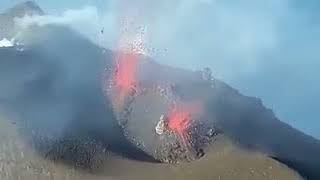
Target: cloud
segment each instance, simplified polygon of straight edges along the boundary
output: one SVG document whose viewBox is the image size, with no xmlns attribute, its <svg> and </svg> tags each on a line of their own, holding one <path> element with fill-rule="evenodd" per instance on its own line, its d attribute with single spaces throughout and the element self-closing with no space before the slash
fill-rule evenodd
<svg viewBox="0 0 320 180">
<path fill-rule="evenodd" d="M 16 21 L 20 26 L 25 27 L 30 26 L 28 25 L 36 24 L 40 26 L 42 26 L 50 24 L 58 24 L 67 25 L 81 23 L 85 22 L 87 23 L 90 21 L 95 22 L 99 19 L 96 8 L 92 7 L 85 7 L 85 8 L 77 10 L 69 10 L 65 11 L 62 15 L 58 16 L 53 16 L 49 15 L 43 16 L 35 15 L 37 16 L 26 16 L 22 18 L 17 18 Z"/>
<path fill-rule="evenodd" d="M 65 11 L 59 15 L 30 16 L 26 16 L 22 18 L 15 18 L 15 24 L 21 28 L 26 28 L 32 25 L 44 26 L 49 24 L 64 25 L 69 26 L 78 32 L 79 32 L 94 42 L 100 45 L 107 47 L 115 40 L 115 36 L 116 32 L 113 31 L 113 27 L 115 23 L 115 19 L 113 13 L 107 13 L 100 15 L 96 7 L 90 6 L 86 6 L 79 9 L 69 9 Z M 102 38 L 101 32 L 102 28 L 105 32 L 104 35 L 108 35 Z"/>
</svg>

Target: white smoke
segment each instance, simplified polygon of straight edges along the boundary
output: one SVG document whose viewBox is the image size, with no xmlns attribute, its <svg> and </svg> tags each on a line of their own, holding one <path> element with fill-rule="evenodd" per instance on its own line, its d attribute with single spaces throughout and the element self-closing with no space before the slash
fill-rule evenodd
<svg viewBox="0 0 320 180">
<path fill-rule="evenodd" d="M 13 47 L 14 45 L 14 40 L 12 39 L 13 40 L 9 40 L 5 38 L 4 37 L 1 41 L 0 39 L 0 48 L 3 47 Z"/>
<path fill-rule="evenodd" d="M 59 15 L 47 15 L 41 16 L 37 15 L 33 16 L 25 16 L 22 18 L 16 18 L 15 23 L 18 27 L 23 28 L 27 28 L 33 25 L 43 26 L 52 24 L 59 25 L 64 25 L 69 26 L 75 30 L 79 32 L 91 40 L 99 45 L 111 48 L 116 38 L 116 33 L 113 28 L 115 25 L 115 16 L 110 12 L 105 13 L 102 15 L 100 15 L 96 7 L 91 6 L 87 6 L 80 9 L 69 9 L 65 11 Z"/>
<path fill-rule="evenodd" d="M 33 16 L 27 16 L 21 19 L 16 19 L 16 23 L 22 27 L 26 27 L 32 24 L 36 24 L 41 26 L 49 24 L 55 24 L 68 25 L 80 32 L 97 44 L 111 49 L 115 48 L 118 42 L 122 21 L 125 19 L 130 19 L 132 27 L 128 27 L 128 31 L 134 31 L 141 27 L 147 28 L 145 46 L 150 49 L 160 50 L 166 58 L 156 57 L 159 61 L 177 66 L 181 66 L 191 69 L 197 69 L 207 66 L 212 67 L 215 75 L 226 80 L 230 80 L 242 73 L 250 73 L 256 71 L 259 55 L 265 51 L 273 49 L 277 47 L 277 15 L 282 12 L 286 11 L 285 1 L 279 2 L 274 0 L 267 3 L 271 11 L 264 10 L 264 5 L 253 3 L 250 1 L 235 5 L 224 1 L 212 0 L 182 0 L 174 1 L 166 0 L 155 2 L 156 1 L 136 0 L 133 1 L 124 0 L 120 1 L 111 1 L 108 5 L 105 12 L 98 12 L 97 8 L 91 6 L 76 10 L 69 9 L 59 15 Z"/>
</svg>

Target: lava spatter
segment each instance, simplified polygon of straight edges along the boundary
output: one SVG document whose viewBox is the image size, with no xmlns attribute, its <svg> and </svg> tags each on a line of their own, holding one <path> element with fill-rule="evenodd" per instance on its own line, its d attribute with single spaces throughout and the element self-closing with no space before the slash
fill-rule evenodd
<svg viewBox="0 0 320 180">
<path fill-rule="evenodd" d="M 137 84 L 136 74 L 137 72 L 137 65 L 139 57 L 139 56 L 135 54 L 123 53 L 119 53 L 116 61 L 117 65 L 116 71 L 115 73 L 114 82 L 116 86 L 120 92 L 121 96 L 127 96 L 131 90 L 136 88 Z"/>
<path fill-rule="evenodd" d="M 189 142 L 189 131 L 194 120 L 192 119 L 199 113 L 200 113 L 201 106 L 199 104 L 195 103 L 196 104 L 182 106 L 173 108 L 173 110 L 169 113 L 168 122 L 168 129 L 179 135 L 181 139 L 183 144 L 187 149 L 188 150 L 193 150 L 192 146 Z"/>
</svg>

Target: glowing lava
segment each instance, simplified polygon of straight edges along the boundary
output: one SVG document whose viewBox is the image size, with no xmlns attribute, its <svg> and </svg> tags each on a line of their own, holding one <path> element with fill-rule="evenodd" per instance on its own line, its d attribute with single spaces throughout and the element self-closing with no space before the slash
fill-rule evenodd
<svg viewBox="0 0 320 180">
<path fill-rule="evenodd" d="M 168 128 L 179 135 L 182 140 L 183 143 L 187 149 L 190 149 L 190 145 L 187 140 L 189 139 L 188 130 L 189 130 L 194 117 L 199 113 L 200 113 L 201 107 L 198 103 L 194 103 L 196 104 L 186 106 L 186 105 L 174 108 L 174 110 L 169 114 L 168 121 Z"/>
<path fill-rule="evenodd" d="M 191 114 L 188 112 L 181 109 L 173 111 L 169 117 L 168 127 L 173 131 L 179 133 L 179 134 L 183 134 L 189 127 L 191 119 Z"/>
<path fill-rule="evenodd" d="M 168 124 L 168 128 L 179 135 L 184 145 L 188 150 L 190 146 L 188 142 L 188 137 L 187 130 L 189 129 L 191 122 L 191 113 L 185 109 L 176 109 L 170 114 Z"/>
<path fill-rule="evenodd" d="M 115 58 L 116 66 L 116 70 L 113 78 L 113 82 L 117 88 L 119 95 L 116 99 L 118 101 L 123 102 L 126 97 L 137 90 L 137 74 L 138 64 L 140 59 L 145 54 L 145 50 L 144 44 L 145 46 L 144 32 L 136 29 L 135 25 L 128 22 L 129 23 L 122 24 L 120 38 L 119 36 L 118 49 L 117 55 Z"/>
<path fill-rule="evenodd" d="M 120 53 L 118 54 L 117 63 L 117 69 L 115 74 L 114 81 L 116 85 L 119 89 L 122 95 L 127 95 L 133 88 L 134 90 L 137 83 L 136 76 L 137 71 L 138 55 L 134 54 L 124 53 Z"/>
<path fill-rule="evenodd" d="M 191 104 L 187 104 L 179 105 L 173 108 L 173 109 L 169 116 L 168 127 L 172 130 L 180 134 L 185 132 L 190 126 L 192 118 L 197 115 L 201 113 L 202 109 L 201 103 L 193 103 Z"/>
</svg>

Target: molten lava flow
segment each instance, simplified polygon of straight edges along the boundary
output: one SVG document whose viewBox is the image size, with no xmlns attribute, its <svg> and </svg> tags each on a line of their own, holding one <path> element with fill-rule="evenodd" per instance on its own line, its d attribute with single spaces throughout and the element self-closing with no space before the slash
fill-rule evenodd
<svg viewBox="0 0 320 180">
<path fill-rule="evenodd" d="M 137 71 L 138 55 L 134 54 L 124 53 L 119 53 L 117 61 L 117 72 L 116 70 L 114 81 L 116 85 L 119 89 L 124 95 L 128 95 L 128 94 L 132 88 L 133 90 L 136 84 L 136 75 Z"/>
<path fill-rule="evenodd" d="M 137 90 L 137 71 L 139 59 L 145 54 L 145 41 L 143 36 L 144 32 L 142 32 L 135 27 L 134 23 L 128 23 L 122 24 L 120 28 L 121 30 L 118 45 L 118 52 L 115 60 L 117 65 L 115 73 L 113 78 L 113 82 L 116 86 L 118 95 L 115 100 L 122 104 L 125 98 L 133 92 Z"/>
<path fill-rule="evenodd" d="M 192 119 L 196 114 L 200 112 L 201 106 L 197 103 L 194 104 L 186 106 L 187 105 L 174 108 L 174 110 L 169 114 L 168 123 L 168 128 L 179 135 L 181 138 L 185 147 L 189 148 L 190 147 L 189 144 L 187 140 L 189 139 L 188 134 L 188 129 L 190 128 Z"/>
<path fill-rule="evenodd" d="M 191 117 L 190 113 L 181 109 L 172 112 L 169 118 L 168 126 L 171 130 L 180 134 L 182 134 L 189 128 Z"/>
<path fill-rule="evenodd" d="M 170 114 L 168 124 L 168 128 L 179 135 L 182 141 L 184 146 L 188 149 L 189 149 L 189 144 L 187 140 L 189 139 L 188 137 L 187 130 L 189 129 L 191 121 L 191 115 L 189 111 L 185 109 L 176 109 Z"/>
<path fill-rule="evenodd" d="M 180 134 L 185 132 L 189 127 L 191 122 L 192 116 L 194 116 L 198 114 L 202 111 L 202 108 L 201 103 L 200 103 L 196 102 L 198 103 L 180 105 L 176 107 L 174 107 L 172 112 L 170 114 L 169 118 L 168 127 L 172 130 Z"/>
</svg>

